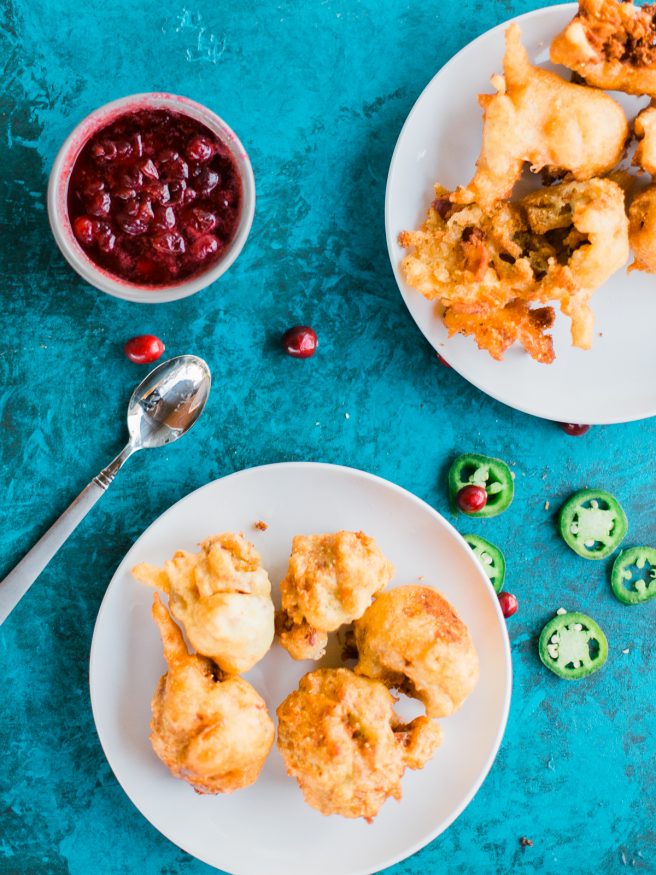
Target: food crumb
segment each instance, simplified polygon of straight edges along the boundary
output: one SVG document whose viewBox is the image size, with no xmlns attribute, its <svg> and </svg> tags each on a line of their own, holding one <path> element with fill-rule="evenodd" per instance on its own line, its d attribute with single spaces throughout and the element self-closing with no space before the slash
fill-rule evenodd
<svg viewBox="0 0 656 875">
<path fill-rule="evenodd" d="M 315 424 L 315 426 L 320 426 L 320 422 L 318 421 L 316 421 Z"/>
<path fill-rule="evenodd" d="M 556 611 L 557 616 L 558 615 L 563 615 L 567 613 L 567 611 L 565 608 L 561 607 Z"/>
<path fill-rule="evenodd" d="M 425 576 L 424 575 L 420 575 L 418 578 L 419 581 L 423 581 L 425 580 Z"/>
<path fill-rule="evenodd" d="M 523 835 L 520 839 L 520 845 L 523 847 L 532 847 L 534 842 L 530 839 L 524 836 Z"/>
<path fill-rule="evenodd" d="M 514 481 L 515 477 L 515 473 L 516 472 L 512 471 L 510 473 L 511 475 L 511 477 Z"/>
<path fill-rule="evenodd" d="M 550 502 L 547 500 L 546 500 L 544 505 L 544 509 L 547 510 L 549 510 L 550 506 Z"/>
<path fill-rule="evenodd" d="M 346 411 L 344 415 L 346 420 L 350 419 L 350 414 L 347 412 Z"/>
<path fill-rule="evenodd" d="M 630 652 L 629 648 L 625 648 L 627 649 L 623 649 L 622 652 L 624 654 L 628 654 Z"/>
<path fill-rule="evenodd" d="M 254 523 L 254 528 L 260 531 L 266 531 L 268 528 L 268 524 L 261 520 L 259 520 Z"/>
</svg>

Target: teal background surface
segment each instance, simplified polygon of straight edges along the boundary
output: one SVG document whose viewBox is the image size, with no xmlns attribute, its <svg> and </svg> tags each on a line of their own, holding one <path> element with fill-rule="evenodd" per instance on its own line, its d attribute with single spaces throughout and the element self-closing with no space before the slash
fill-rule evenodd
<svg viewBox="0 0 656 875">
<path fill-rule="evenodd" d="M 588 563 L 567 550 L 557 536 L 554 512 L 575 487 L 600 485 L 618 494 L 630 518 L 629 544 L 654 542 L 654 421 L 594 429 L 585 438 L 569 438 L 556 426 L 494 403 L 440 364 L 410 318 L 396 287 L 385 248 L 383 213 L 386 173 L 398 132 L 420 90 L 451 55 L 490 26 L 539 5 L 531 2 L 417 2 L 413 0 L 264 0 L 171 2 L 2 0 L 0 16 L 0 294 L 0 493 L 4 510 L 0 536 L 1 577 L 125 441 L 124 408 L 133 387 L 145 372 L 122 357 L 123 341 L 143 331 L 162 336 L 170 355 L 191 351 L 208 359 L 216 381 L 208 409 L 193 433 L 173 447 L 135 457 L 0 630 L 0 872 L 104 875 L 211 872 L 160 836 L 127 800 L 106 763 L 94 730 L 88 694 L 88 656 L 95 616 L 112 573 L 133 541 L 162 511 L 195 487 L 244 467 L 284 460 L 319 460 L 362 468 L 401 484 L 446 514 L 445 468 L 456 453 L 472 450 L 505 457 L 516 472 L 516 499 L 510 511 L 493 521 L 455 521 L 461 531 L 472 529 L 499 543 L 508 556 L 508 589 L 519 597 L 520 612 L 509 621 L 515 677 L 509 725 L 497 761 L 475 800 L 450 829 L 423 851 L 389 873 L 656 872 L 656 682 L 654 642 L 655 605 L 624 608 L 610 594 L 607 563 Z M 247 146 L 255 173 L 259 200 L 252 233 L 239 260 L 216 285 L 187 300 L 156 307 L 120 302 L 87 286 L 67 265 L 51 238 L 44 203 L 49 168 L 62 141 L 79 119 L 105 101 L 144 90 L 171 90 L 199 100 L 224 117 Z M 560 605 L 592 613 L 608 634 L 610 654 L 604 671 L 576 685 L 560 681 L 539 664 L 535 642 L 542 626 Z M 297 322 L 313 324 L 320 338 L 319 352 L 308 361 L 291 360 L 278 347 L 281 331 Z"/>
</svg>

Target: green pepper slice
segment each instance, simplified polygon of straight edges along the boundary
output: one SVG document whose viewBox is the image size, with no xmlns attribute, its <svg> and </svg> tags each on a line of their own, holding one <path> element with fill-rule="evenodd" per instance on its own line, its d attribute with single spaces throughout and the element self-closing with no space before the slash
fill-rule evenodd
<svg viewBox="0 0 656 875">
<path fill-rule="evenodd" d="M 597 623 L 591 618 L 581 612 L 568 612 L 558 615 L 548 622 L 542 631 L 539 641 L 539 656 L 544 665 L 561 678 L 568 680 L 577 680 L 592 674 L 601 668 L 607 659 L 608 651 L 608 643 L 605 635 Z"/>
<path fill-rule="evenodd" d="M 577 492 L 568 499 L 560 513 L 560 533 L 567 545 L 580 556 L 587 559 L 599 560 L 607 557 L 617 548 L 624 538 L 628 529 L 628 522 L 625 512 L 615 497 L 604 490 L 586 489 Z"/>
<path fill-rule="evenodd" d="M 512 501 L 514 493 L 514 482 L 509 468 L 506 463 L 499 459 L 479 454 L 465 454 L 456 458 L 450 468 L 448 476 L 449 493 L 452 506 L 457 511 L 456 499 L 459 491 L 464 487 L 470 485 L 482 486 L 487 492 L 487 504 L 480 510 L 467 515 L 473 517 L 492 517 L 498 515 L 508 508 Z"/>
<path fill-rule="evenodd" d="M 473 551 L 475 555 L 480 562 L 494 589 L 498 593 L 502 590 L 505 578 L 505 574 L 506 564 L 504 555 L 500 549 L 492 543 L 481 537 L 474 534 L 464 534 L 463 538 Z"/>
<path fill-rule="evenodd" d="M 611 586 L 614 594 L 619 601 L 626 605 L 633 605 L 648 601 L 656 596 L 656 549 L 649 547 L 642 547 L 638 546 L 626 549 L 620 552 L 614 562 L 611 574 Z"/>
</svg>

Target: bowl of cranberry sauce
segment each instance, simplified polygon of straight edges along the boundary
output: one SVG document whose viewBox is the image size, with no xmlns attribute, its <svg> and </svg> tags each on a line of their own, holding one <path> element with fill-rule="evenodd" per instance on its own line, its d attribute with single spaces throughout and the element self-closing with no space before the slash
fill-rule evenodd
<svg viewBox="0 0 656 875">
<path fill-rule="evenodd" d="M 220 118 L 201 105 L 174 95 L 142 94 L 115 101 L 92 113 L 72 132 L 57 157 L 51 175 L 48 196 L 50 222 L 57 243 L 70 264 L 91 284 L 110 294 L 133 301 L 155 303 L 181 299 L 207 286 L 228 269 L 243 247 L 253 220 L 255 197 L 254 179 L 249 159 L 235 134 Z"/>
</svg>

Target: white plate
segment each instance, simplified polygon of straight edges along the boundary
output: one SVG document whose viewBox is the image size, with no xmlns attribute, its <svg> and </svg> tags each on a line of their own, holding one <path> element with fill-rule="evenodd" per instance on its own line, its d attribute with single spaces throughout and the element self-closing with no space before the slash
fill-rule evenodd
<svg viewBox="0 0 656 875">
<path fill-rule="evenodd" d="M 493 73 L 502 71 L 505 23 L 480 36 L 456 55 L 436 74 L 418 99 L 399 136 L 388 176 L 385 219 L 389 254 L 399 287 L 413 318 L 429 342 L 467 380 L 492 397 L 519 410 L 555 421 L 600 424 L 630 421 L 656 415 L 656 348 L 651 331 L 656 322 L 656 278 L 644 273 L 619 271 L 594 295 L 591 303 L 597 318 L 592 351 L 571 348 L 569 320 L 558 314 L 554 332 L 556 359 L 552 365 L 538 364 L 517 344 L 506 353 L 503 363 L 494 361 L 487 352 L 478 350 L 473 339 L 459 336 L 450 339 L 433 305 L 404 283 L 398 268 L 405 252 L 396 242 L 399 231 L 419 227 L 433 198 L 433 184 L 439 182 L 450 189 L 470 181 L 481 146 L 482 114 L 476 99 L 477 93 L 495 93 L 489 81 Z M 517 18 L 531 60 L 569 76 L 569 71 L 548 64 L 549 43 L 571 18 L 578 6 L 567 4 L 537 10 Z M 613 93 L 631 118 L 648 100 Z"/>
<path fill-rule="evenodd" d="M 136 807 L 163 834 L 192 855 L 233 875 L 368 875 L 410 855 L 443 831 L 472 799 L 494 760 L 506 724 L 511 688 L 511 660 L 506 629 L 495 594 L 468 547 L 448 522 L 418 498 L 386 481 L 353 469 L 310 463 L 290 463 L 250 469 L 208 484 L 177 503 L 152 524 L 127 554 L 111 582 L 98 615 L 91 649 L 90 682 L 94 719 L 105 754 L 119 782 Z M 224 797 L 199 796 L 184 782 L 174 779 L 153 753 L 148 740 L 151 696 L 164 667 L 159 637 L 150 617 L 152 591 L 131 579 L 130 568 L 140 560 L 161 563 L 179 548 L 193 550 L 200 539 L 227 529 L 241 530 L 256 543 L 276 589 L 286 567 L 294 534 L 336 531 L 342 528 L 369 532 L 396 567 L 395 583 L 416 582 L 421 575 L 445 594 L 468 624 L 480 657 L 481 673 L 478 687 L 456 715 L 443 721 L 445 740 L 432 762 L 419 772 L 405 772 L 402 802 L 388 800 L 373 824 L 321 815 L 305 805 L 295 781 L 288 776 L 275 746 L 256 785 Z M 313 663 L 295 663 L 277 644 L 247 676 L 265 698 L 271 714 Z M 262 519 L 270 525 L 265 533 L 254 531 L 253 522 Z"/>
</svg>

